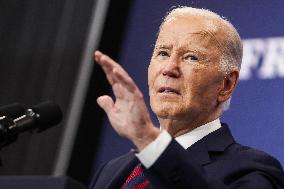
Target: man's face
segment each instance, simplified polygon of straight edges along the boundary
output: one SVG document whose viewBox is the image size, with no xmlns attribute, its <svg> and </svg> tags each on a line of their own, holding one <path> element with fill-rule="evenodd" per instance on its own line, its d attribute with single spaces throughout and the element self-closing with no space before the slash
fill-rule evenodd
<svg viewBox="0 0 284 189">
<path fill-rule="evenodd" d="M 151 107 L 153 111 L 159 118 L 180 119 L 204 119 L 214 112 L 219 104 L 218 97 L 224 76 L 220 69 L 219 64 L 221 53 L 222 34 L 214 32 L 212 28 L 217 21 L 209 20 L 199 17 L 173 17 L 165 22 L 161 28 L 155 47 L 148 70 L 148 80 L 150 100 Z"/>
</svg>

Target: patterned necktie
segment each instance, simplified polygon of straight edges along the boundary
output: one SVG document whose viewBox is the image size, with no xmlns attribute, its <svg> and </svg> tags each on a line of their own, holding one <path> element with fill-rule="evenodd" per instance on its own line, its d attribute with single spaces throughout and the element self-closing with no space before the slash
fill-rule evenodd
<svg viewBox="0 0 284 189">
<path fill-rule="evenodd" d="M 151 182 L 147 179 L 146 178 L 143 172 L 141 167 L 141 163 L 137 165 L 129 176 L 126 181 L 121 188 L 122 189 L 145 189 L 150 183 Z"/>
</svg>

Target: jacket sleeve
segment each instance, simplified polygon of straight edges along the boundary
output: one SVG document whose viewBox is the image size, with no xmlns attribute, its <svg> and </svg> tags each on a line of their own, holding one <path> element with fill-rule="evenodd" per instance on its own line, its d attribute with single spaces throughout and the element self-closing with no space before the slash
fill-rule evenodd
<svg viewBox="0 0 284 189">
<path fill-rule="evenodd" d="M 184 149 L 173 139 L 165 150 L 153 165 L 148 169 L 144 170 L 145 174 L 150 181 L 154 188 L 181 189 L 253 189 L 283 189 L 284 187 L 282 173 L 280 179 L 274 179 L 267 173 L 257 169 L 253 170 L 245 166 L 240 168 L 237 172 L 231 172 L 230 180 L 224 181 L 213 178 L 209 178 L 203 169 L 199 164 L 195 162 L 194 158 L 189 158 Z M 218 170 L 215 170 L 216 174 L 218 174 Z M 277 171 L 283 172 L 281 169 Z"/>
<path fill-rule="evenodd" d="M 95 173 L 94 176 L 93 176 L 89 186 L 89 189 L 91 189 L 95 188 L 95 185 L 103 169 L 107 164 L 108 163 L 103 163 L 105 164 L 100 165 L 98 169 Z"/>
</svg>

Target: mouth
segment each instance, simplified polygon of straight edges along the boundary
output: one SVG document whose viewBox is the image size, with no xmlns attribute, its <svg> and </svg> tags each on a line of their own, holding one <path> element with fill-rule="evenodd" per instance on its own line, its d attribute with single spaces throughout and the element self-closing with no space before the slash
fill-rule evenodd
<svg viewBox="0 0 284 189">
<path fill-rule="evenodd" d="M 160 87 L 158 91 L 158 93 L 171 94 L 175 94 L 180 95 L 179 91 L 173 88 L 169 87 Z"/>
</svg>

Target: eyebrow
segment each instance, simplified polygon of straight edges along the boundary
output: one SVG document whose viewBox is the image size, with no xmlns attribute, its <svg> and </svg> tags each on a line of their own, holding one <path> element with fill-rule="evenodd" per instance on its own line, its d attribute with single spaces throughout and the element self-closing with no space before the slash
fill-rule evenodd
<svg viewBox="0 0 284 189">
<path fill-rule="evenodd" d="M 191 48 L 190 45 L 185 45 L 184 47 L 180 47 L 178 48 L 186 52 L 197 53 L 203 54 L 203 53 L 199 51 L 201 50 L 196 50 Z M 155 49 L 171 49 L 173 48 L 172 45 L 169 45 L 159 44 L 155 46 Z"/>
<path fill-rule="evenodd" d="M 172 47 L 172 45 L 169 45 L 159 44 L 155 46 L 155 49 L 171 49 Z"/>
</svg>

